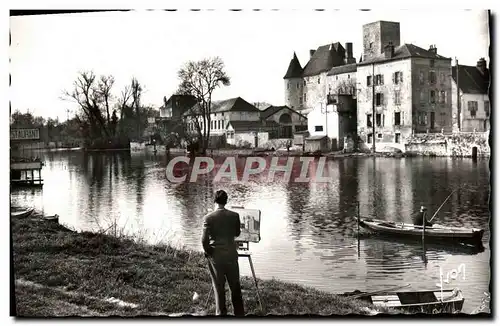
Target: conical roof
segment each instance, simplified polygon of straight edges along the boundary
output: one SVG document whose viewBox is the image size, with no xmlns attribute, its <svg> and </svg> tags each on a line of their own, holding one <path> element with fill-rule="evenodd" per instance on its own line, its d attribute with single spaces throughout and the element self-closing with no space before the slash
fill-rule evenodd
<svg viewBox="0 0 500 326">
<path fill-rule="evenodd" d="M 290 63 L 288 69 L 284 77 L 284 79 L 293 78 L 298 78 L 302 77 L 303 69 L 297 57 L 295 52 L 294 51 L 294 55 Z"/>
</svg>

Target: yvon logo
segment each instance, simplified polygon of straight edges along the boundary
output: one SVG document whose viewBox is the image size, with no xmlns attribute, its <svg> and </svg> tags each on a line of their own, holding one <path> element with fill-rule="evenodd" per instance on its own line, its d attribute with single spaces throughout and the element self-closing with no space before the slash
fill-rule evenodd
<svg viewBox="0 0 500 326">
<path fill-rule="evenodd" d="M 465 264 L 460 264 L 457 269 L 453 269 L 445 274 L 444 276 L 443 272 L 442 267 L 439 268 L 440 276 L 440 283 L 435 284 L 442 289 L 443 285 L 443 282 L 447 284 L 450 283 L 450 280 L 456 280 L 459 275 L 462 275 L 462 280 L 465 280 Z"/>
</svg>

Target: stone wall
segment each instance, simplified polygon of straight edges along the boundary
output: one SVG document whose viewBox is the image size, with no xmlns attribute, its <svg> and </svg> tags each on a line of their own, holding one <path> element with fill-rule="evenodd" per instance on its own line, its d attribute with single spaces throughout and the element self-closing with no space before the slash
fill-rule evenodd
<svg viewBox="0 0 500 326">
<path fill-rule="evenodd" d="M 406 152 L 413 153 L 420 155 L 440 156 L 471 157 L 473 152 L 473 148 L 476 147 L 478 156 L 490 156 L 491 152 L 490 146 L 488 141 L 489 133 L 455 133 L 451 134 L 418 134 L 413 136 L 405 146 Z"/>
</svg>

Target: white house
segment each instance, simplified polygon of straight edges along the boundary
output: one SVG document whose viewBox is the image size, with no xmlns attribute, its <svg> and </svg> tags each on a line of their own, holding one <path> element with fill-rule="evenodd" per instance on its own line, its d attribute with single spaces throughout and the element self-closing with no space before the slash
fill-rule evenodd
<svg viewBox="0 0 500 326">
<path fill-rule="evenodd" d="M 489 83 L 489 72 L 487 68 L 485 59 L 481 57 L 476 66 L 472 66 L 458 65 L 459 69 L 458 78 L 457 75 L 457 66 L 452 67 L 452 104 L 454 127 L 454 131 L 478 132 L 490 130 L 490 102 L 488 93 Z M 457 82 L 461 93 L 457 94 Z M 459 96 L 461 105 L 457 106 Z"/>
</svg>

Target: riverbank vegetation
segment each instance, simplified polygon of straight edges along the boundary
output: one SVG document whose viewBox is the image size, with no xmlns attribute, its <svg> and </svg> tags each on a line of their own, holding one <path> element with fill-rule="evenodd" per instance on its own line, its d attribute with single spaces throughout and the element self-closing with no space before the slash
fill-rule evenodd
<svg viewBox="0 0 500 326">
<path fill-rule="evenodd" d="M 201 253 L 187 250 L 176 249 L 167 245 L 152 246 L 99 233 L 74 232 L 52 221 L 43 220 L 37 212 L 28 217 L 22 218 L 11 218 L 15 283 L 15 295 L 17 316 L 106 316 L 167 315 L 179 313 L 203 315 L 215 311 L 213 294 L 205 308 L 211 285 L 205 259 Z M 259 287 L 267 314 L 280 315 L 289 314 L 298 315 L 305 314 L 336 315 L 373 313 L 372 307 L 368 307 L 363 302 L 275 280 L 259 280 Z M 246 314 L 261 315 L 255 286 L 250 278 L 242 277 L 242 285 Z M 227 290 L 228 307 L 231 313 L 229 290 Z M 193 299 L 195 291 L 199 296 L 198 300 Z"/>
</svg>

